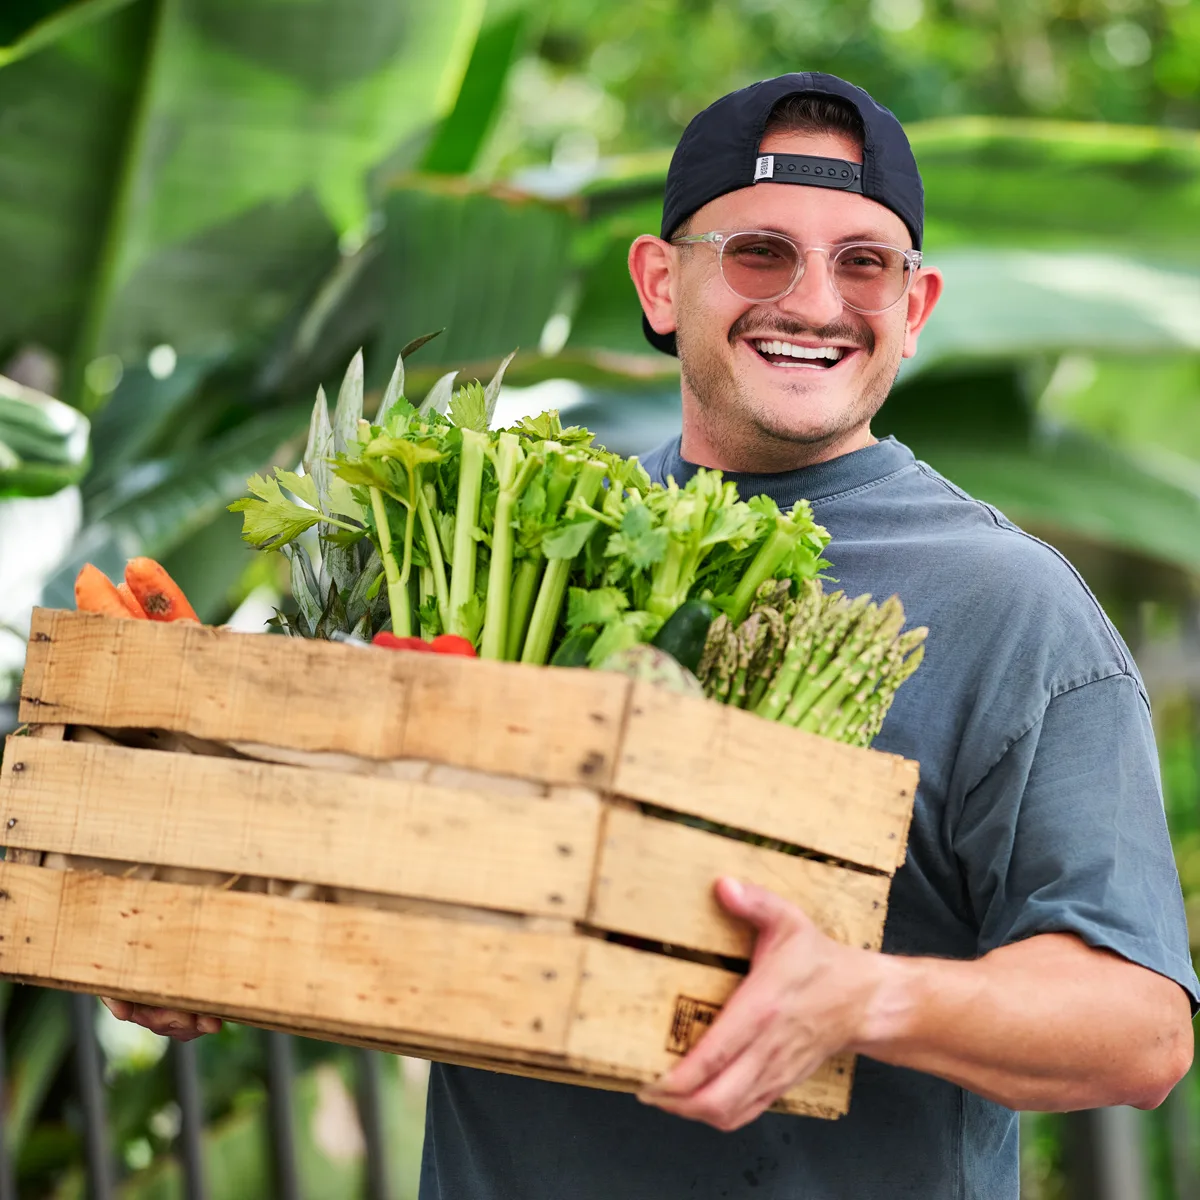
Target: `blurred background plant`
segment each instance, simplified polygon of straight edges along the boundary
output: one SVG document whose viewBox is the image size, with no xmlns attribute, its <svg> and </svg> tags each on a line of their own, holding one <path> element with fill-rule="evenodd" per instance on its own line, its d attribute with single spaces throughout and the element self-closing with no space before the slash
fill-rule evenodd
<svg viewBox="0 0 1200 1200">
<path fill-rule="evenodd" d="M 130 555 L 155 555 L 177 576 L 203 618 L 258 629 L 273 604 L 288 607 L 286 566 L 250 552 L 225 508 L 251 471 L 297 459 L 316 386 L 334 387 L 354 349 L 365 346 L 368 388 L 379 389 L 401 346 L 422 332 L 447 329 L 407 364 L 411 399 L 448 369 L 485 377 L 514 345 L 500 418 L 557 406 L 625 453 L 650 448 L 678 426 L 678 366 L 645 346 L 624 255 L 632 235 L 656 230 L 669 149 L 692 114 L 722 92 L 788 69 L 830 70 L 864 85 L 906 121 L 926 180 L 928 259 L 946 270 L 948 293 L 877 423 L 960 484 L 1066 551 L 1132 643 L 1156 701 L 1168 806 L 1188 902 L 1200 913 L 1200 205 L 1200 7 L 1188 0 L 547 0 L 7 0 L 0 12 L 0 338 L 0 694 L 0 728 L 10 727 L 30 606 L 69 604 L 73 573 L 87 559 L 115 576 Z M 62 1067 L 70 1036 L 51 994 L 5 992 L 13 1085 L 6 1136 L 19 1157 L 23 1195 L 78 1194 L 78 1138 Z M 172 1195 L 160 1159 L 172 1145 L 160 1064 L 136 1059 L 113 1073 L 114 1135 L 128 1177 L 123 1195 Z M 1129 1115 L 1122 1135 L 1149 1196 L 1200 1195 L 1196 1077 L 1156 1113 Z M 254 1128 L 259 1065 L 237 1031 L 203 1045 L 211 1139 Z M 1083 1127 L 1064 1117 L 1026 1121 L 1024 1194 L 1043 1200 L 1083 1192 L 1068 1168 Z M 341 1051 L 308 1049 L 304 1087 L 329 1092 Z M 410 1117 L 409 1193 L 420 1109 L 396 1072 L 397 1103 Z"/>
</svg>

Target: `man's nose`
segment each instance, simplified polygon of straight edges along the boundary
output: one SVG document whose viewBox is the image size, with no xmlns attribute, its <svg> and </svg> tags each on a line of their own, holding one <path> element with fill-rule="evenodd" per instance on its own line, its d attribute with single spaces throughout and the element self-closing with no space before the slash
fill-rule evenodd
<svg viewBox="0 0 1200 1200">
<path fill-rule="evenodd" d="M 843 308 L 842 301 L 833 288 L 829 257 L 821 251 L 808 250 L 801 276 L 793 290 L 776 302 L 777 307 L 812 328 L 817 329 L 831 324 L 841 316 Z"/>
</svg>

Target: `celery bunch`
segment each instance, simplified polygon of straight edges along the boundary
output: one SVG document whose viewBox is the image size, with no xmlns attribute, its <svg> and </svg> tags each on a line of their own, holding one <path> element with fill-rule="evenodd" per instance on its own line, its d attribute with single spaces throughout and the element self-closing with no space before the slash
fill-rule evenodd
<svg viewBox="0 0 1200 1200">
<path fill-rule="evenodd" d="M 766 497 L 743 502 L 718 472 L 701 471 L 684 486 L 653 486 L 639 463 L 595 447 L 587 430 L 563 427 L 557 413 L 544 413 L 503 431 L 490 428 L 507 360 L 485 388 L 474 382 L 455 389 L 453 375 L 442 377 L 419 407 L 405 399 L 402 354 L 373 422 L 363 419 L 362 354 L 351 363 L 331 421 L 323 393 L 318 396 L 301 473 L 276 470 L 274 478 L 249 480 L 251 495 L 229 507 L 244 514 L 243 537 L 262 549 L 280 549 L 290 557 L 298 615 L 279 619 L 287 633 L 327 637 L 339 631 L 366 639 L 384 627 L 400 635 L 454 633 L 475 642 L 482 657 L 540 664 L 548 661 L 567 632 L 587 627 L 598 634 L 588 660 L 595 663 L 617 650 L 651 639 L 676 608 L 691 596 L 708 596 L 735 622 L 744 618 L 764 580 L 814 580 L 825 565 L 820 555 L 829 538 L 804 502 L 785 515 Z"/>
</svg>

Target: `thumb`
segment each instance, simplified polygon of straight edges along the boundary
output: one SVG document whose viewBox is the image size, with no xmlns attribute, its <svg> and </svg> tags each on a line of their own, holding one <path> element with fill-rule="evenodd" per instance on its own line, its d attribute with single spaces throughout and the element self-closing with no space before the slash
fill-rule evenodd
<svg viewBox="0 0 1200 1200">
<path fill-rule="evenodd" d="M 718 901 L 730 914 L 748 922 L 761 931 L 771 930 L 785 923 L 794 923 L 800 911 L 775 893 L 750 882 L 740 881 L 729 876 L 718 879 L 715 890 Z"/>
</svg>

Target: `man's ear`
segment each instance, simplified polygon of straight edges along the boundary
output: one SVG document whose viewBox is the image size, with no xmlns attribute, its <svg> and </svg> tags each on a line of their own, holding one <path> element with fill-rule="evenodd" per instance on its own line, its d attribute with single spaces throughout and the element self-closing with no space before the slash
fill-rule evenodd
<svg viewBox="0 0 1200 1200">
<path fill-rule="evenodd" d="M 676 322 L 672 270 L 674 259 L 672 247 L 661 239 L 652 235 L 641 235 L 632 243 L 628 259 L 629 271 L 648 322 L 657 333 L 664 334 L 676 331 Z"/>
<path fill-rule="evenodd" d="M 920 332 L 932 313 L 943 291 L 944 281 L 942 274 L 937 268 L 929 267 L 920 269 L 910 289 L 907 300 L 906 332 L 903 356 L 909 358 L 915 355 Z"/>
</svg>

